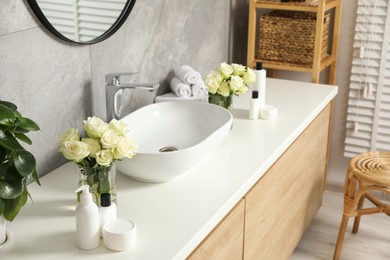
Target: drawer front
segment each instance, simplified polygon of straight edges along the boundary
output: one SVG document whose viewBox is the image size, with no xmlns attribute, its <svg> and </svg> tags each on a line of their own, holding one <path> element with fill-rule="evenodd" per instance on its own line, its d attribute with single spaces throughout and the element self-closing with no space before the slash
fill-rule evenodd
<svg viewBox="0 0 390 260">
<path fill-rule="evenodd" d="M 246 195 L 245 239 L 244 252 L 244 259 L 288 259 L 300 240 L 303 234 L 318 210 L 322 202 L 323 187 L 326 174 L 326 170 L 330 114 L 330 106 L 329 104 L 306 129 L 250 191 Z"/>
<path fill-rule="evenodd" d="M 194 251 L 187 259 L 192 260 L 204 260 L 208 259 L 217 260 L 224 260 L 228 259 L 235 260 L 242 259 L 243 253 L 244 214 L 245 204 L 245 199 L 241 199 L 240 201 L 208 236 Z"/>
</svg>

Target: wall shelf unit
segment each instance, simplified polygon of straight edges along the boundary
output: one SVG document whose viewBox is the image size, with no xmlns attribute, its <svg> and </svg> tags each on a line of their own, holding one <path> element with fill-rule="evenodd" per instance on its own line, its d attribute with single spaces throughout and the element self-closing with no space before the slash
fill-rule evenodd
<svg viewBox="0 0 390 260">
<path fill-rule="evenodd" d="M 319 83 L 320 73 L 324 70 L 329 67 L 328 84 L 335 84 L 336 65 L 338 52 L 338 46 L 340 26 L 342 0 L 308 0 L 305 2 L 279 2 L 271 0 L 250 0 L 249 7 L 248 39 L 247 62 L 247 67 L 254 67 L 257 62 L 262 62 L 264 68 L 274 70 L 281 70 L 311 73 L 312 83 Z M 316 13 L 317 17 L 314 44 L 314 48 L 313 63 L 310 65 L 305 65 L 285 63 L 259 59 L 256 50 L 256 41 L 259 39 L 256 36 L 259 15 L 257 11 L 260 9 L 279 10 L 305 12 L 309 12 Z M 329 56 L 321 60 L 322 41 L 325 13 L 330 12 L 334 9 L 333 16 L 333 28 L 331 38 L 331 47 Z"/>
</svg>

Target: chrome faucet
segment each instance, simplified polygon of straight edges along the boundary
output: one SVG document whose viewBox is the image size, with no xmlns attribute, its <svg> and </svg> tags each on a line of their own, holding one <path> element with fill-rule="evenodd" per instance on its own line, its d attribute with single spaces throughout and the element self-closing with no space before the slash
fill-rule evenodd
<svg viewBox="0 0 390 260">
<path fill-rule="evenodd" d="M 120 79 L 123 76 L 130 76 L 135 74 L 133 73 L 110 73 L 105 76 L 106 86 L 106 108 L 107 122 L 111 121 L 114 118 L 119 120 L 121 118 L 122 106 L 122 96 L 124 89 L 140 89 L 147 90 L 153 92 L 159 88 L 159 83 L 121 83 Z"/>
</svg>

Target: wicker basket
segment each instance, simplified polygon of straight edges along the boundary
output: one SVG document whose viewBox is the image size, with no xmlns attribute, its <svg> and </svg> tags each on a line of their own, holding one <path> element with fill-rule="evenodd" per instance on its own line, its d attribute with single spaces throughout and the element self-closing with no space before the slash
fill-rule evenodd
<svg viewBox="0 0 390 260">
<path fill-rule="evenodd" d="M 257 3 L 264 3 L 268 4 L 268 3 L 284 5 L 293 6 L 318 6 L 318 0 L 256 0 Z"/>
<path fill-rule="evenodd" d="M 261 60 L 278 62 L 299 65 L 311 65 L 313 62 L 314 49 L 316 25 L 316 14 L 305 12 L 279 11 L 273 11 L 273 12 L 260 16 L 260 33 L 258 58 Z M 330 15 L 327 13 L 324 20 L 324 28 L 322 42 L 321 59 L 324 59 L 329 56 L 328 51 L 328 45 L 329 25 Z"/>
</svg>

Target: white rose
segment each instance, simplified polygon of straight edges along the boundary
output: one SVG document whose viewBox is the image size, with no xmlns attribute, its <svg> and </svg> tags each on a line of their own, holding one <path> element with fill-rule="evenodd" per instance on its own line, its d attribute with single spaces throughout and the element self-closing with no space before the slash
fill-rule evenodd
<svg viewBox="0 0 390 260">
<path fill-rule="evenodd" d="M 95 139 L 89 138 L 84 138 L 83 137 L 82 142 L 88 145 L 90 153 L 89 154 L 90 157 L 95 158 L 96 158 L 96 153 L 100 151 L 101 149 L 101 147 L 99 141 Z"/>
<path fill-rule="evenodd" d="M 243 79 L 245 83 L 245 84 L 249 84 L 255 82 L 256 80 L 256 75 L 254 71 L 252 69 L 248 68 L 247 67 L 247 72 L 243 75 Z"/>
<path fill-rule="evenodd" d="M 218 82 L 218 83 L 222 83 L 223 79 L 222 75 L 217 71 L 212 71 L 207 75 L 206 79 L 206 83 L 209 80 L 214 80 Z"/>
<path fill-rule="evenodd" d="M 108 124 L 96 117 L 88 117 L 86 121 L 84 121 L 84 129 L 89 137 L 94 138 L 98 138 L 102 136 L 102 135 L 108 127 Z"/>
<path fill-rule="evenodd" d="M 221 74 L 225 79 L 226 77 L 226 79 L 230 77 L 233 72 L 233 67 L 230 65 L 224 62 L 225 63 L 221 63 L 219 67 L 217 69 Z"/>
<path fill-rule="evenodd" d="M 88 145 L 80 141 L 65 141 L 63 145 L 61 146 L 60 151 L 63 154 L 66 159 L 71 160 L 76 162 L 76 163 L 81 161 L 86 157 L 88 156 L 90 152 L 89 149 Z"/>
<path fill-rule="evenodd" d="M 79 141 L 80 139 L 78 132 L 78 129 L 74 128 L 72 128 L 68 130 L 61 135 L 58 142 L 59 142 L 60 145 L 62 145 L 67 141 Z"/>
<path fill-rule="evenodd" d="M 236 91 L 236 94 L 242 94 L 248 91 L 250 89 L 244 84 L 241 88 Z"/>
<path fill-rule="evenodd" d="M 113 161 L 113 156 L 109 149 L 104 149 L 100 151 L 96 154 L 96 160 L 99 165 L 104 166 L 109 166 Z"/>
<path fill-rule="evenodd" d="M 244 75 L 246 71 L 246 67 L 242 65 L 233 63 L 232 65 L 233 69 L 233 75 L 240 76 Z"/>
<path fill-rule="evenodd" d="M 219 92 L 217 93 L 223 96 L 226 97 L 230 95 L 230 91 L 229 84 L 227 82 L 223 82 L 219 88 L 217 92 Z"/>
<path fill-rule="evenodd" d="M 244 82 L 242 78 L 238 76 L 233 76 L 232 75 L 231 80 L 229 83 L 230 89 L 234 92 L 238 91 L 244 84 Z"/>
<path fill-rule="evenodd" d="M 215 94 L 220 86 L 220 82 L 219 84 L 215 79 L 211 79 L 207 81 L 206 80 L 206 85 L 208 89 L 208 92 L 211 94 Z"/>
<path fill-rule="evenodd" d="M 117 119 L 112 119 L 109 124 L 109 127 L 115 131 L 118 135 L 122 136 L 126 134 L 129 130 L 127 125 L 124 122 L 116 120 Z"/>
<path fill-rule="evenodd" d="M 123 159 L 124 157 L 131 158 L 136 154 L 137 150 L 137 146 L 133 139 L 132 139 L 128 137 L 121 137 L 118 143 L 118 146 L 114 149 L 113 150 L 113 154 L 115 159 Z"/>
<path fill-rule="evenodd" d="M 117 146 L 119 139 L 119 137 L 117 133 L 113 130 L 109 128 L 102 134 L 100 141 L 102 145 L 103 148 L 114 148 Z"/>
</svg>

